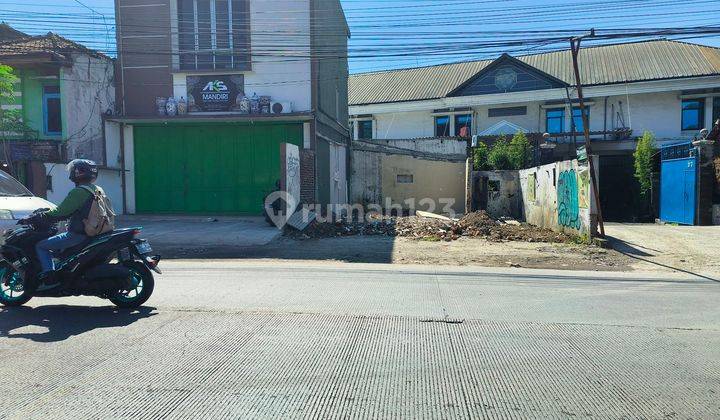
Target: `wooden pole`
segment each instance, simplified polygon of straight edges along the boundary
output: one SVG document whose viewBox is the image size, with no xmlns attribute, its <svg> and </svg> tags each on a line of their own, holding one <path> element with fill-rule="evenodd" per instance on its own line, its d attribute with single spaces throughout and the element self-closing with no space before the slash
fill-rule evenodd
<svg viewBox="0 0 720 420">
<path fill-rule="evenodd" d="M 571 38 L 571 50 L 573 62 L 573 66 L 576 82 L 579 105 L 583 122 L 583 128 L 585 140 L 586 154 L 587 152 L 590 173 L 591 187 L 597 207 L 599 228 L 601 237 L 605 237 L 605 230 L 596 175 L 591 143 L 589 122 L 584 101 L 581 78 L 579 70 L 578 57 L 580 50 L 581 38 Z"/>
</svg>

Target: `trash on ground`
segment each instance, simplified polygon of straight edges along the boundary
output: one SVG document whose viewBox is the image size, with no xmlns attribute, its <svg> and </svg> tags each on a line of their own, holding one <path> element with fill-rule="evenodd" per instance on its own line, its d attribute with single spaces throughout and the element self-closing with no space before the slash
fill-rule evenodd
<svg viewBox="0 0 720 420">
<path fill-rule="evenodd" d="M 492 218 L 484 211 L 467 214 L 458 220 L 446 218 L 419 216 L 378 218 L 369 222 L 365 222 L 342 220 L 334 222 L 314 222 L 299 234 L 297 231 L 287 231 L 285 235 L 299 239 L 321 238 L 364 235 L 407 237 L 421 240 L 450 242 L 465 237 L 476 237 L 495 242 L 514 241 L 546 243 L 561 243 L 572 242 L 573 238 L 568 235 L 550 230 L 533 226 L 513 220 L 498 221 Z"/>
<path fill-rule="evenodd" d="M 434 213 L 422 211 L 416 211 L 416 217 L 432 218 L 441 220 L 446 221 L 457 221 L 457 219 L 453 219 L 449 217 L 442 215 Z"/>
</svg>

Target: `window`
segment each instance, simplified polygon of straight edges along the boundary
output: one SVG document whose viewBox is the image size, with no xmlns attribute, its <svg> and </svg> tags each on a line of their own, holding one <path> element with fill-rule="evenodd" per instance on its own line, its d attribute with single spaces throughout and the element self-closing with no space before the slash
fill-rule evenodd
<svg viewBox="0 0 720 420">
<path fill-rule="evenodd" d="M 436 116 L 435 119 L 435 137 L 450 137 L 450 116 Z"/>
<path fill-rule="evenodd" d="M 60 91 L 59 86 L 44 86 L 43 91 L 43 112 L 44 134 L 50 136 L 62 136 L 62 125 L 61 106 Z"/>
<path fill-rule="evenodd" d="M 472 134 L 472 114 L 465 114 L 463 115 L 455 115 L 454 119 L 455 127 L 455 136 L 462 137 L 470 137 Z"/>
<path fill-rule="evenodd" d="M 373 138 L 373 120 L 362 120 L 357 122 L 358 132 L 358 139 L 363 140 L 369 140 Z"/>
<path fill-rule="evenodd" d="M 518 116 L 527 115 L 527 106 L 522 106 L 520 107 L 496 108 L 492 108 L 488 110 L 488 117 L 497 117 Z"/>
<path fill-rule="evenodd" d="M 704 110 L 705 106 L 705 99 L 690 99 L 682 101 L 682 130 L 701 130 L 704 126 L 704 119 L 705 114 Z"/>
<path fill-rule="evenodd" d="M 185 70 L 198 70 L 249 69 L 249 55 L 250 41 L 248 0 L 178 0 L 178 14 L 180 69 Z"/>
<path fill-rule="evenodd" d="M 556 109 L 548 109 L 546 112 L 546 131 L 549 133 L 562 133 L 565 131 L 564 124 L 565 108 L 558 108 Z"/>
<path fill-rule="evenodd" d="M 713 119 L 712 123 L 715 124 L 720 118 L 720 97 L 715 97 L 713 101 Z"/>
<path fill-rule="evenodd" d="M 580 108 L 573 108 L 573 120 L 575 128 L 575 132 L 581 133 L 584 132 L 584 127 L 583 120 Z M 589 123 L 590 113 L 590 109 L 586 107 L 585 110 Z"/>
<path fill-rule="evenodd" d="M 398 184 L 410 184 L 414 183 L 414 176 L 411 174 L 398 174 L 396 178 Z"/>
</svg>

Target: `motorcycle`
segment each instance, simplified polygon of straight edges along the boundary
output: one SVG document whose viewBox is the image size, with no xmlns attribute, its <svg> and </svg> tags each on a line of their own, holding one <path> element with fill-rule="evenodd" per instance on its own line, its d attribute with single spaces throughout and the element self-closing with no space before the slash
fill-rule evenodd
<svg viewBox="0 0 720 420">
<path fill-rule="evenodd" d="M 159 267 L 160 257 L 152 254 L 152 248 L 146 240 L 138 238 L 142 228 L 119 229 L 91 238 L 79 245 L 65 250 L 56 256 L 56 275 L 52 276 L 51 284 L 45 284 L 37 281 L 41 268 L 35 249 L 37 243 L 58 233 L 57 224 L 44 222 L 35 216 L 42 210 L 37 210 L 31 217 L 19 221 L 20 228 L 5 232 L 5 243 L 0 248 L 0 304 L 7 306 L 20 306 L 26 303 L 33 297 L 93 296 L 108 300 L 120 308 L 137 308 L 150 298 L 154 288 L 153 272 L 161 274 Z"/>
</svg>

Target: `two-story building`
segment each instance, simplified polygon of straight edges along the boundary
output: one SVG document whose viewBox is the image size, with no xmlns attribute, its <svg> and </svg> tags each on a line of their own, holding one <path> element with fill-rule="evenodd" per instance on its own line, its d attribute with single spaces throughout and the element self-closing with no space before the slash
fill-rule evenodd
<svg viewBox="0 0 720 420">
<path fill-rule="evenodd" d="M 118 60 L 117 96 L 118 114 L 107 118 L 107 135 L 124 173 L 125 211 L 129 213 L 194 213 L 261 214 L 264 197 L 275 189 L 280 176 L 280 143 L 289 143 L 300 147 L 301 197 L 304 202 L 324 204 L 345 203 L 347 199 L 347 163 L 350 138 L 347 109 L 347 46 L 349 31 L 339 0 L 116 0 Z"/>
<path fill-rule="evenodd" d="M 536 134 L 530 138 L 541 139 L 543 133 L 550 133 L 549 143 L 556 148 L 539 150 L 557 160 L 575 157 L 575 147 L 584 144 L 582 119 L 577 103 L 571 54 L 569 50 L 515 57 L 504 55 L 496 59 L 352 75 L 350 79 L 350 113 L 354 139 L 405 139 L 435 137 L 512 135 L 519 131 Z M 720 118 L 720 49 L 682 42 L 660 40 L 583 48 L 580 54 L 580 71 L 586 99 L 594 152 L 600 155 L 600 187 L 603 209 L 610 221 L 631 213 L 626 207 L 635 200 L 632 156 L 637 138 L 647 130 L 654 133 L 660 145 L 684 138 L 691 138 Z"/>
<path fill-rule="evenodd" d="M 11 66 L 17 79 L 11 103 L 2 104 L 3 110 L 14 110 L 23 124 L 22 130 L 7 130 L 1 134 L 5 147 L 0 156 L 4 170 L 15 176 L 36 194 L 55 202 L 61 201 L 73 186 L 68 178 L 63 165 L 69 160 L 77 158 L 93 159 L 100 165 L 100 181 L 113 199 L 118 200 L 120 196 L 120 172 L 108 168 L 105 156 L 102 116 L 114 109 L 115 95 L 113 84 L 114 74 L 114 61 L 104 54 L 52 33 L 39 36 L 30 36 L 5 25 L 0 25 L 0 64 Z"/>
</svg>

